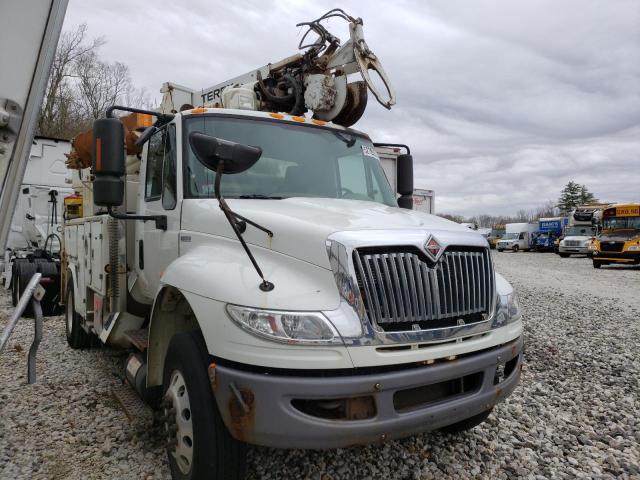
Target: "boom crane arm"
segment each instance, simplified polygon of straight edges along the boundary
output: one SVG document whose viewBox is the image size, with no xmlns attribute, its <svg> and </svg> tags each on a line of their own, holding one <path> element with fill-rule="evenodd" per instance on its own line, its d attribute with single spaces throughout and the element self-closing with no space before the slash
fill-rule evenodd
<svg viewBox="0 0 640 480">
<path fill-rule="evenodd" d="M 299 53 L 199 91 L 192 90 L 172 83 L 165 83 L 161 91 L 164 95 L 160 109 L 164 113 L 172 113 L 197 106 L 231 108 L 240 108 L 265 111 L 280 111 L 295 115 L 301 115 L 307 111 L 312 111 L 315 118 L 349 127 L 358 121 L 365 111 L 369 90 L 381 105 L 388 109 L 395 104 L 395 92 L 381 62 L 368 46 L 364 38 L 362 19 L 349 16 L 342 9 L 332 9 L 317 19 L 296 25 L 308 28 L 298 45 Z M 325 28 L 322 22 L 335 17 L 344 19 L 349 25 L 350 38 L 343 44 Z M 372 81 L 371 72 L 377 73 L 387 92 L 382 92 Z M 349 82 L 348 75 L 360 73 L 361 80 Z M 316 34 L 317 38 L 309 43 L 304 44 L 310 34 Z"/>
</svg>

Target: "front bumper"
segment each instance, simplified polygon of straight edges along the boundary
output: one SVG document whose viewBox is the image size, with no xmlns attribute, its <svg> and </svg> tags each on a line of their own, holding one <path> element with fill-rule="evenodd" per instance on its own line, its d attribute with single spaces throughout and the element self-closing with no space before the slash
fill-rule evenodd
<svg viewBox="0 0 640 480">
<path fill-rule="evenodd" d="M 581 254 L 589 254 L 592 252 L 591 251 L 588 246 L 564 246 L 560 245 L 558 249 L 559 253 Z"/>
<path fill-rule="evenodd" d="M 610 263 L 633 264 L 640 264 L 640 252 L 600 252 L 596 254 L 593 254 L 592 259 L 595 261 L 600 261 Z"/>
<path fill-rule="evenodd" d="M 358 375 L 346 375 L 302 376 L 256 373 L 220 365 L 216 366 L 212 386 L 220 413 L 232 436 L 239 440 L 254 444 L 282 448 L 326 449 L 373 443 L 388 439 L 399 438 L 443 427 L 476 415 L 491 408 L 511 394 L 519 381 L 522 362 L 523 336 L 504 345 L 449 361 L 389 372 Z M 326 400 L 371 396 L 375 404 L 375 415 L 364 420 L 335 420 L 304 413 L 293 406 L 292 399 Z M 420 403 L 399 410 L 394 402 L 394 395 L 405 390 L 456 381 L 469 376 L 480 379 L 474 390 Z M 495 378 L 504 370 L 505 376 L 499 383 Z"/>
</svg>

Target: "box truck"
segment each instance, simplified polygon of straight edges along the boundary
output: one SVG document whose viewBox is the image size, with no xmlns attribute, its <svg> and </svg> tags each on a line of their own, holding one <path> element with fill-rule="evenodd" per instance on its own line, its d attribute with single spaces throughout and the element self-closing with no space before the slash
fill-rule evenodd
<svg viewBox="0 0 640 480">
<path fill-rule="evenodd" d="M 529 251 L 534 247 L 533 243 L 534 235 L 538 228 L 538 223 L 524 223 L 510 223 L 505 225 L 505 234 L 502 239 L 497 242 L 496 249 L 500 252 L 506 250 L 510 250 L 517 253 L 520 250 Z"/>
</svg>

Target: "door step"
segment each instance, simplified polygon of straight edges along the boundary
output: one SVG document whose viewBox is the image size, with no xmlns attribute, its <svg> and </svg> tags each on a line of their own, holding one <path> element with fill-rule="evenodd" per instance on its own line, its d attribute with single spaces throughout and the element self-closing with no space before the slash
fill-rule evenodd
<svg viewBox="0 0 640 480">
<path fill-rule="evenodd" d="M 139 350 L 144 353 L 148 347 L 148 340 L 149 332 L 147 328 L 143 329 L 137 330 L 129 330 L 124 333 L 125 336 L 130 342 L 133 345 Z"/>
<path fill-rule="evenodd" d="M 151 425 L 153 421 L 153 410 L 145 403 L 143 401 L 137 393 L 128 383 L 124 382 L 125 383 L 117 383 L 112 385 L 111 392 L 122 408 L 131 423 L 139 423 L 147 425 Z"/>
</svg>

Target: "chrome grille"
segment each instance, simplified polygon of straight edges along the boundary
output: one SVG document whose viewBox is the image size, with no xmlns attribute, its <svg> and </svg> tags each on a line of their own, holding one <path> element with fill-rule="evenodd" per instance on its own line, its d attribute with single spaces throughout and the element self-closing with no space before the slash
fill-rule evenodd
<svg viewBox="0 0 640 480">
<path fill-rule="evenodd" d="M 565 246 L 577 247 L 581 246 L 581 241 L 577 240 L 565 240 Z"/>
<path fill-rule="evenodd" d="M 495 292 L 493 268 L 489 252 L 487 248 L 467 249 L 449 247 L 438 263 L 430 265 L 424 254 L 415 248 L 400 248 L 394 251 L 358 250 L 354 251 L 354 263 L 358 282 L 368 317 L 383 328 L 388 324 L 410 323 L 462 319 L 474 317 L 470 320 L 480 321 L 483 314 L 490 313 Z M 432 327 L 443 326 L 441 322 L 433 322 Z M 420 324 L 421 328 L 429 328 L 429 325 Z"/>
</svg>

